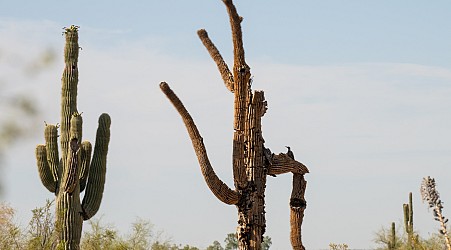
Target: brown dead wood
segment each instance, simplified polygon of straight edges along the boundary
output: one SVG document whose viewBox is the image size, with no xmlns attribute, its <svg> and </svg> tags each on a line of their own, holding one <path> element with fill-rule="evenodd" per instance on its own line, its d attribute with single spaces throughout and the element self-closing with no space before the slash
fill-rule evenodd
<svg viewBox="0 0 451 250">
<path fill-rule="evenodd" d="M 272 154 L 270 149 L 264 147 L 264 140 L 261 127 L 261 120 L 267 109 L 267 104 L 263 91 L 252 92 L 250 67 L 246 64 L 243 43 L 241 25 L 243 18 L 239 16 L 232 0 L 222 0 L 226 7 L 228 12 L 232 33 L 234 60 L 234 64 L 231 72 L 216 46 L 213 43 L 204 29 L 198 31 L 199 38 L 216 64 L 227 89 L 234 94 L 233 148 L 232 153 L 233 174 L 235 191 L 228 187 L 215 173 L 209 161 L 203 140 L 192 118 L 180 100 L 165 82 L 160 83 L 160 87 L 179 113 L 186 127 L 198 159 L 201 170 L 208 187 L 219 200 L 227 204 L 237 205 L 238 213 L 238 225 L 237 229 L 238 245 L 239 250 L 261 250 L 261 243 L 266 230 L 265 207 L 265 192 L 267 175 L 275 176 L 286 173 L 293 173 L 293 189 L 290 201 L 290 210 L 291 240 L 293 249 L 304 249 L 301 238 L 301 229 L 306 203 L 304 197 L 306 186 L 304 174 L 309 173 L 308 168 L 303 164 L 295 160 L 293 154 Z"/>
</svg>

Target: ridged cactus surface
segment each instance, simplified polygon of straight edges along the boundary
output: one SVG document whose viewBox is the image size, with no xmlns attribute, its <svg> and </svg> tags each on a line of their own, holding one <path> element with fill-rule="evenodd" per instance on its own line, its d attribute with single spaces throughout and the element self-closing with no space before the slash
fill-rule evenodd
<svg viewBox="0 0 451 250">
<path fill-rule="evenodd" d="M 77 110 L 78 60 L 78 56 L 80 48 L 78 44 L 78 26 L 73 25 L 63 30 L 66 40 L 64 52 L 65 67 L 62 78 L 61 103 L 61 125 L 46 124 L 45 131 L 45 144 L 36 146 L 36 155 L 38 171 L 43 185 L 51 192 L 56 195 L 56 230 L 55 235 L 58 239 L 56 249 L 79 249 L 83 221 L 89 219 L 96 214 L 100 206 L 104 189 L 106 169 L 106 160 L 110 136 L 110 128 L 111 120 L 108 114 L 100 115 L 93 156 L 91 160 L 92 148 L 91 142 L 82 141 L 82 128 L 83 120 L 81 114 Z M 80 194 L 86 189 L 82 202 L 80 202 Z M 60 152 L 58 148 L 58 136 L 60 138 Z M 57 134 L 60 129 L 60 136 Z"/>
</svg>

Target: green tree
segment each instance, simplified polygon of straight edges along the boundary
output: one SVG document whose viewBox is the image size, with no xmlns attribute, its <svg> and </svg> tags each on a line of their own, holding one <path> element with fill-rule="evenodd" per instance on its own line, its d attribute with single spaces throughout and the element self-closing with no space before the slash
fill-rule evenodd
<svg viewBox="0 0 451 250">
<path fill-rule="evenodd" d="M 228 233 L 224 241 L 225 243 L 225 250 L 234 250 L 238 249 L 238 242 L 237 237 L 235 233 Z M 268 250 L 272 244 L 272 241 L 270 237 L 265 235 L 261 244 L 261 249 L 264 250 Z M 219 243 L 218 241 L 218 243 L 220 248 L 218 249 L 223 249 Z M 216 248 L 211 248 L 214 249 Z"/>
<path fill-rule="evenodd" d="M 0 73 L 0 113 L 2 114 L 0 118 L 0 167 L 2 166 L 4 154 L 7 153 L 9 147 L 21 139 L 31 135 L 35 132 L 34 127 L 36 123 L 42 123 L 42 119 L 38 121 L 39 108 L 36 101 L 30 93 L 29 88 L 20 87 L 24 81 L 28 81 L 42 72 L 48 69 L 55 61 L 55 53 L 53 49 L 47 49 L 43 51 L 36 57 L 32 57 L 28 54 L 23 54 L 23 51 L 12 51 L 8 49 L 1 51 L 1 58 L 14 57 L 19 64 L 13 63 L 9 60 L 0 60 L 0 67 L 2 70 Z M 7 75 L 2 72 L 8 72 Z"/>
<path fill-rule="evenodd" d="M 151 245 L 152 230 L 153 226 L 149 221 L 144 220 L 138 217 L 137 221 L 132 224 L 132 232 L 129 236 L 127 240 L 127 243 L 130 249 L 137 250 L 143 250 L 150 249 Z"/>
<path fill-rule="evenodd" d="M 154 250 L 178 250 L 178 248 L 176 246 L 172 245 L 168 242 L 164 242 L 156 241 L 152 243 L 151 249 Z"/>
<path fill-rule="evenodd" d="M 235 233 L 228 233 L 224 241 L 225 243 L 225 250 L 234 250 L 238 249 L 238 244 L 237 237 Z"/>
<path fill-rule="evenodd" d="M 445 238 L 441 234 L 433 233 L 435 234 L 431 234 L 431 236 L 427 239 L 423 240 L 422 243 L 423 249 L 446 249 L 447 247 Z"/>
<path fill-rule="evenodd" d="M 181 245 L 177 246 L 176 244 L 171 243 L 168 241 L 163 242 L 155 241 L 152 245 L 151 250 L 199 250 L 199 248 L 188 245 L 186 245 L 182 247 Z"/>
<path fill-rule="evenodd" d="M 263 239 L 262 243 L 261 244 L 261 249 L 264 250 L 269 250 L 271 245 L 272 245 L 272 241 L 270 237 L 269 236 L 265 236 Z"/>
<path fill-rule="evenodd" d="M 331 243 L 329 245 L 330 248 L 328 249 L 333 250 L 349 250 L 348 245 L 344 243 L 343 244 L 339 244 Z"/>
<path fill-rule="evenodd" d="M 149 221 L 139 218 L 132 224 L 132 232 L 125 236 L 121 236 L 117 230 L 114 227 L 102 224 L 101 219 L 93 220 L 92 218 L 89 222 L 91 229 L 87 232 L 85 232 L 82 238 L 81 249 L 92 250 L 108 249 L 117 250 L 164 250 L 199 250 L 198 248 L 187 245 L 183 246 L 174 244 L 168 239 L 164 239 L 161 231 L 154 233 L 154 226 Z"/>
<path fill-rule="evenodd" d="M 47 200 L 45 205 L 43 207 L 39 207 L 32 210 L 32 217 L 28 227 L 28 232 L 27 249 L 31 249 L 52 250 L 57 248 L 57 241 L 55 233 L 56 228 L 54 222 L 54 216 L 51 211 L 53 209 L 54 201 Z"/>
<path fill-rule="evenodd" d="M 35 101 L 28 95 L 21 93 L 14 92 L 10 93 L 0 84 L 0 111 L 1 115 L 0 120 L 0 166 L 2 166 L 4 155 L 13 144 L 18 142 L 21 139 L 31 135 L 33 130 L 33 127 L 36 123 L 38 111 Z M 2 180 L 0 175 L 0 192 L 2 187 L 1 184 Z"/>
<path fill-rule="evenodd" d="M 386 249 L 388 250 L 393 249 L 402 249 L 404 246 L 403 237 L 400 236 L 397 230 L 393 230 L 393 227 L 389 228 L 382 227 L 380 230 L 375 233 L 375 236 L 373 240 L 375 243 L 379 245 L 379 250 Z M 394 238 L 394 242 L 393 244 L 393 240 Z"/>
<path fill-rule="evenodd" d="M 186 245 L 182 248 L 179 249 L 181 250 L 199 250 L 199 248 L 188 245 Z"/>
<path fill-rule="evenodd" d="M 11 143 L 16 142 L 18 138 L 28 135 L 32 129 L 39 110 L 33 97 L 29 95 L 29 92 L 18 90 L 10 85 L 12 81 L 16 86 L 21 84 L 21 76 L 33 77 L 42 72 L 55 62 L 55 52 L 51 49 L 47 49 L 41 53 L 38 57 L 29 59 L 29 55 L 23 55 L 19 52 L 8 54 L 8 50 L 2 50 L 2 54 L 6 53 L 7 57 L 15 57 L 21 62 L 19 66 L 10 64 L 8 60 L 0 60 L 0 67 L 3 69 L 14 68 L 16 71 L 8 71 L 10 75 L 6 76 L 0 73 L 0 111 L 3 115 L 0 118 L 0 153 L 4 151 Z M 3 78 L 10 78 L 7 81 Z"/>
<path fill-rule="evenodd" d="M 171 240 L 162 237 L 163 231 L 154 232 L 153 226 L 149 221 L 138 218 L 132 225 L 131 232 L 125 236 L 112 226 L 104 224 L 100 218 L 98 219 L 92 219 L 88 221 L 90 228 L 85 231 L 81 240 L 80 249 L 87 250 L 102 250 L 106 249 L 111 250 L 199 250 L 199 248 L 188 244 L 184 245 L 171 243 Z M 0 203 L 0 250 L 55 250 L 64 249 L 63 245 L 58 243 L 58 234 L 52 207 L 54 206 L 54 201 L 47 201 L 45 205 L 32 210 L 33 215 L 28 226 L 28 230 L 23 230 L 20 226 L 15 223 L 15 210 L 5 203 Z M 209 250 L 223 250 L 217 240 L 213 245 L 219 245 L 220 248 L 214 248 Z"/>
<path fill-rule="evenodd" d="M 23 233 L 20 227 L 14 222 L 14 218 L 15 212 L 12 207 L 5 203 L 1 203 L 0 206 L 0 249 L 5 250 L 17 250 L 22 249 L 23 243 Z"/>
<path fill-rule="evenodd" d="M 88 250 L 100 250 L 105 249 L 122 250 L 129 249 L 126 242 L 123 241 L 119 236 L 117 230 L 110 226 L 101 224 L 101 219 L 92 219 L 88 221 L 91 228 L 90 232 L 85 232 L 81 244 L 81 249 Z"/>
<path fill-rule="evenodd" d="M 206 250 L 224 250 L 224 249 L 219 242 L 215 240 L 211 245 L 206 248 Z"/>
</svg>

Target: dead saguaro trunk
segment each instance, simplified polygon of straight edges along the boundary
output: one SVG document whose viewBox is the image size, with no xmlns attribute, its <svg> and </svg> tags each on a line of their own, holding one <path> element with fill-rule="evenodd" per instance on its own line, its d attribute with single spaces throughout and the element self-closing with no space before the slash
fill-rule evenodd
<svg viewBox="0 0 451 250">
<path fill-rule="evenodd" d="M 109 115 L 104 113 L 99 118 L 96 140 L 93 155 L 91 160 L 92 144 L 88 141 L 82 141 L 82 118 L 77 109 L 78 61 L 78 53 L 80 48 L 78 44 L 78 26 L 73 25 L 65 29 L 66 43 L 64 51 L 65 66 L 62 78 L 61 126 L 46 124 L 45 131 L 45 145 L 37 145 L 36 154 L 38 170 L 41 181 L 48 190 L 56 195 L 56 229 L 57 245 L 53 248 L 70 250 L 79 248 L 83 221 L 91 218 L 99 209 L 103 194 L 106 170 L 106 159 L 110 137 L 110 128 L 111 120 Z M 60 141 L 62 158 L 59 158 L 58 141 L 58 128 L 61 132 Z M 80 202 L 80 194 L 85 191 L 82 202 Z"/>
<path fill-rule="evenodd" d="M 304 211 L 306 208 L 306 202 L 304 196 L 307 182 L 305 180 L 303 174 L 294 173 L 293 176 L 293 188 L 290 200 L 290 226 L 291 224 L 290 236 L 291 242 L 293 249 L 298 250 L 305 250 L 305 246 L 304 248 L 301 237 L 301 228 L 303 220 L 304 215 Z"/>
<path fill-rule="evenodd" d="M 252 92 L 250 67 L 246 63 L 242 38 L 241 23 L 243 19 L 238 14 L 232 0 L 222 0 L 227 8 L 231 26 L 234 51 L 234 64 L 232 73 L 216 47 L 210 39 L 206 31 L 202 29 L 198 31 L 198 36 L 215 62 L 218 68 L 227 89 L 234 94 L 234 113 L 233 158 L 233 173 L 235 189 L 229 188 L 215 173 L 208 158 L 203 140 L 192 118 L 180 100 L 165 82 L 160 83 L 160 87 L 179 113 L 187 129 L 199 162 L 201 170 L 208 187 L 219 200 L 227 204 L 236 206 L 238 210 L 238 222 L 237 233 L 239 249 L 244 250 L 260 249 L 264 233 L 266 229 L 265 210 L 265 192 L 267 175 L 273 176 L 289 172 L 293 173 L 293 189 L 290 202 L 291 216 L 291 240 L 293 249 L 304 249 L 301 238 L 301 227 L 306 206 L 304 196 L 306 185 L 304 174 L 309 172 L 306 166 L 295 160 L 293 154 L 273 154 L 270 149 L 265 148 L 261 127 L 261 120 L 266 111 L 267 107 L 263 91 Z"/>
</svg>

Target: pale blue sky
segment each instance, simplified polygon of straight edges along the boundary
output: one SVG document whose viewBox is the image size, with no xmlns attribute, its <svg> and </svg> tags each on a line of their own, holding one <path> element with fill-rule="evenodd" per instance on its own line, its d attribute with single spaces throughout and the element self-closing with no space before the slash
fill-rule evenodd
<svg viewBox="0 0 451 250">
<path fill-rule="evenodd" d="M 245 20 L 244 26 L 247 49 L 250 58 L 257 58 L 265 56 L 280 62 L 321 64 L 338 62 L 387 61 L 392 62 L 427 63 L 436 65 L 449 64 L 449 54 L 446 50 L 451 35 L 447 32 L 451 27 L 448 16 L 451 5 L 450 1 L 438 0 L 433 2 L 400 0 L 396 1 L 382 0 L 375 1 L 361 0 L 293 1 L 244 1 L 236 3 Z M 198 28 L 205 28 L 211 32 L 218 30 L 214 35 L 219 45 L 229 46 L 227 27 L 228 23 L 223 6 L 215 1 L 169 1 L 135 1 L 131 2 L 119 1 L 82 1 L 75 4 L 67 2 L 53 1 L 26 2 L 22 1 L 2 1 L 2 8 L 0 14 L 2 18 L 16 20 L 47 20 L 65 25 L 71 23 L 114 32 L 122 32 L 108 42 L 114 44 L 120 41 L 144 38 L 163 39 L 165 52 L 200 57 L 197 37 L 192 35 Z M 106 42 L 107 37 L 92 34 L 100 44 Z"/>
<path fill-rule="evenodd" d="M 395 1 L 389 0 L 299 1 L 235 1 L 239 12 L 244 18 L 243 26 L 246 54 L 254 76 L 254 89 L 264 89 L 269 109 L 262 121 L 266 145 L 276 152 L 285 152 L 284 145 L 290 145 L 299 160 L 309 166 L 306 213 L 303 228 L 306 249 L 326 249 L 330 242 L 347 243 L 352 248 L 369 248 L 375 246 L 372 239 L 379 227 L 402 221 L 402 203 L 407 202 L 408 192 L 414 192 L 416 229 L 424 236 L 437 230 L 431 214 L 420 201 L 418 189 L 423 176 L 435 176 L 444 201 L 451 202 L 451 116 L 451 49 L 451 1 Z M 112 135 L 104 200 L 97 216 L 125 231 L 136 217 L 146 218 L 173 237 L 174 242 L 205 247 L 215 240 L 221 240 L 236 227 L 236 208 L 222 204 L 211 194 L 203 180 L 190 142 L 180 119 L 158 88 L 159 81 L 167 81 L 181 98 L 194 118 L 204 138 L 210 158 L 219 176 L 232 186 L 231 152 L 233 97 L 225 88 L 213 62 L 197 37 L 196 30 L 204 27 L 230 64 L 232 51 L 228 19 L 225 8 L 219 0 L 203 1 L 80 1 L 76 4 L 56 1 L 0 1 L 0 81 L 11 89 L 32 94 L 44 111 L 36 124 L 35 136 L 19 143 L 8 152 L 2 177 L 5 188 L 2 198 L 17 208 L 23 224 L 29 218 L 31 210 L 53 196 L 40 184 L 35 165 L 34 147 L 42 141 L 43 122 L 59 123 L 59 94 L 62 69 L 63 26 L 80 25 L 80 58 L 79 111 L 84 112 L 84 137 L 93 142 L 98 115 L 106 111 L 112 116 Z M 274 250 L 289 250 L 289 198 L 291 190 L 291 175 L 267 179 L 267 234 L 272 237 Z M 25 76 L 15 63 L 31 61 L 47 48 L 54 49 L 58 61 L 47 70 L 32 78 Z M 451 214 L 445 203 L 445 214 Z"/>
</svg>

